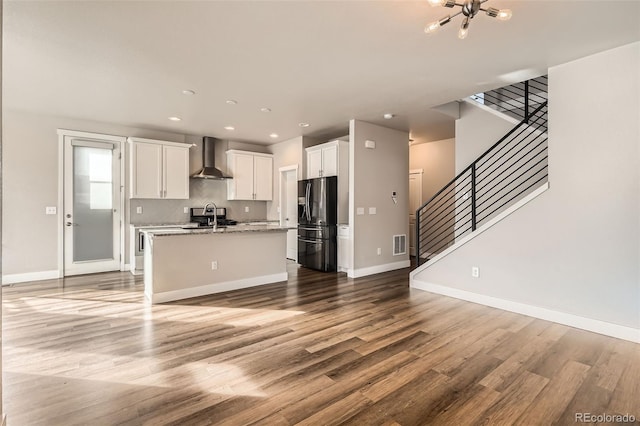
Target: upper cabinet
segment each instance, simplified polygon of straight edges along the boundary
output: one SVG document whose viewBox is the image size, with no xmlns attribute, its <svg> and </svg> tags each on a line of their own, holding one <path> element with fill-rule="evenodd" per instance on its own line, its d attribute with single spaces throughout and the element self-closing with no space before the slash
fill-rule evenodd
<svg viewBox="0 0 640 426">
<path fill-rule="evenodd" d="M 307 179 L 330 176 L 337 176 L 341 174 L 341 167 L 348 172 L 348 142 L 341 140 L 337 140 L 306 148 L 307 160 Z"/>
<path fill-rule="evenodd" d="M 189 199 L 189 149 L 192 145 L 147 139 L 130 137 L 128 141 L 130 145 L 130 198 L 159 199 Z"/>
<path fill-rule="evenodd" d="M 306 178 L 308 179 L 331 176 L 338 176 L 338 223 L 348 223 L 349 165 L 349 146 L 347 141 L 343 140 L 335 140 L 325 143 L 306 148 Z"/>
<path fill-rule="evenodd" d="M 228 200 L 255 200 L 270 201 L 273 197 L 273 156 L 269 154 L 258 153 L 245 151 L 231 150 L 226 152 L 227 156 L 227 168 L 233 179 L 227 180 L 227 196 Z"/>
<path fill-rule="evenodd" d="M 307 179 L 311 179 L 326 176 L 338 176 L 339 172 L 340 154 L 347 155 L 349 149 L 346 141 L 338 140 L 317 145 L 307 148 Z M 341 146 L 343 148 L 341 153 Z M 346 149 L 346 154 L 344 153 Z"/>
</svg>

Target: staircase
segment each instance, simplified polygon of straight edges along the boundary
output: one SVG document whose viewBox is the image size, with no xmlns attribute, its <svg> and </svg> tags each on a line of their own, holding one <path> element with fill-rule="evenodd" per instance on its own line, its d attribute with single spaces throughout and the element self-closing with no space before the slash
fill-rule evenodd
<svg viewBox="0 0 640 426">
<path fill-rule="evenodd" d="M 520 122 L 416 211 L 416 262 L 418 266 L 429 263 L 443 256 L 458 244 L 471 238 L 478 232 L 494 223 L 545 185 L 548 179 L 547 153 L 547 75 L 472 96 L 473 101 Z"/>
</svg>

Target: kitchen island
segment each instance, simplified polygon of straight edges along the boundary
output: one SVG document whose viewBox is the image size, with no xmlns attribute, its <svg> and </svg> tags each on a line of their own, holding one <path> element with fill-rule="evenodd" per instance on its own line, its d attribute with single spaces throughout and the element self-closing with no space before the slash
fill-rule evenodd
<svg viewBox="0 0 640 426">
<path fill-rule="evenodd" d="M 287 280 L 286 257 L 286 233 L 291 228 L 272 225 L 239 225 L 225 228 L 211 229 L 175 229 L 144 231 L 146 243 L 144 254 L 144 285 L 146 298 L 155 304 Z"/>
</svg>

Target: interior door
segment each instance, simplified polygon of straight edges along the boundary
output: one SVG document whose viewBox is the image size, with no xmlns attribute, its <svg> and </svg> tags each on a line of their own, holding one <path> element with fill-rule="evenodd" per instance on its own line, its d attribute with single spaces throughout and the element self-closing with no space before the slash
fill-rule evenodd
<svg viewBox="0 0 640 426">
<path fill-rule="evenodd" d="M 415 212 L 422 204 L 422 171 L 417 171 L 409 173 L 409 247 L 411 256 L 415 256 L 416 251 L 415 249 L 416 227 L 416 217 Z"/>
<path fill-rule="evenodd" d="M 120 146 L 111 142 L 90 140 L 65 136 L 64 157 L 64 276 L 109 271 L 120 269 L 120 226 L 121 214 L 119 210 L 120 188 Z"/>
<path fill-rule="evenodd" d="M 297 228 L 298 202 L 298 191 L 297 170 L 289 170 L 281 173 L 281 183 L 282 187 L 281 211 L 282 223 L 284 226 Z M 297 229 L 291 229 L 287 231 L 287 258 L 297 262 L 298 254 Z"/>
</svg>

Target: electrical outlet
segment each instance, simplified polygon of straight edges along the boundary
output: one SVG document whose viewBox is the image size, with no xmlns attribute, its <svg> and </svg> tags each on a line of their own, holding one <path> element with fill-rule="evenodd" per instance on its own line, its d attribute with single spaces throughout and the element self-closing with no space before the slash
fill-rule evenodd
<svg viewBox="0 0 640 426">
<path fill-rule="evenodd" d="M 377 255 L 381 255 L 381 248 L 377 248 Z"/>
<path fill-rule="evenodd" d="M 375 207 L 369 207 L 369 215 L 373 215 L 377 214 L 377 208 Z"/>
<path fill-rule="evenodd" d="M 216 261 L 212 261 L 211 264 L 211 269 L 213 270 L 217 270 L 218 268 L 218 262 Z"/>
<path fill-rule="evenodd" d="M 45 214 L 48 215 L 53 215 L 57 214 L 57 208 L 54 206 L 49 206 L 45 208 Z"/>
<path fill-rule="evenodd" d="M 189 212 L 189 207 L 184 207 L 183 212 L 186 214 L 190 213 Z"/>
<path fill-rule="evenodd" d="M 471 268 L 471 273 L 472 277 L 477 278 L 479 277 L 479 267 L 475 267 L 475 266 Z"/>
<path fill-rule="evenodd" d="M 244 208 L 244 212 L 247 213 L 249 213 L 250 209 L 249 210 L 249 206 L 245 206 Z"/>
<path fill-rule="evenodd" d="M 356 210 L 356 214 L 359 215 L 364 215 L 365 210 L 364 209 L 363 207 L 358 207 Z"/>
<path fill-rule="evenodd" d="M 138 206 L 137 208 L 136 206 L 136 213 L 138 214 L 142 214 L 143 211 L 142 206 Z"/>
</svg>

